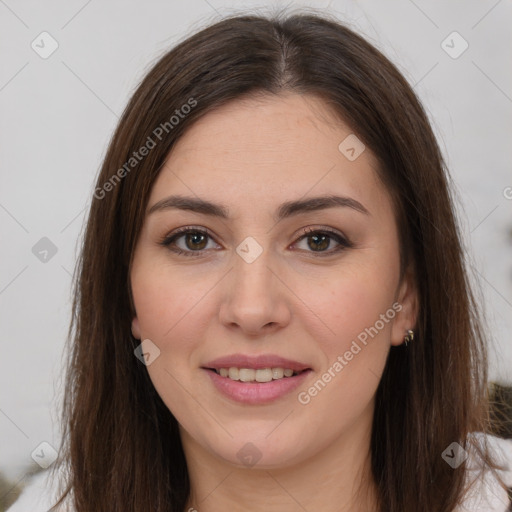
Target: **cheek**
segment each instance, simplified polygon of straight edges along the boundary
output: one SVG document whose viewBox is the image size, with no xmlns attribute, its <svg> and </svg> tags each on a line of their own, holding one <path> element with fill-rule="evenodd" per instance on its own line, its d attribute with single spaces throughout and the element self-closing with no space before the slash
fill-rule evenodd
<svg viewBox="0 0 512 512">
<path fill-rule="evenodd" d="M 180 420 L 186 419 L 196 406 L 196 402 L 190 400 L 189 392 L 193 389 L 194 383 L 190 377 L 190 366 L 196 367 L 199 363 L 195 355 L 215 311 L 212 302 L 212 288 L 218 280 L 194 275 L 193 270 L 178 272 L 164 264 L 153 262 L 153 264 L 135 265 L 131 277 L 132 288 L 142 339 L 149 339 L 158 347 L 160 354 L 147 368 L 149 376 L 156 390 L 170 411 Z M 201 414 L 200 410 L 193 413 Z"/>
<path fill-rule="evenodd" d="M 395 313 L 392 308 L 394 297 L 397 277 L 392 267 L 385 271 L 374 265 L 369 265 L 364 268 L 360 266 L 334 273 L 329 280 L 324 282 L 322 287 L 323 293 L 309 294 L 307 304 L 327 328 L 321 331 L 326 332 L 326 339 L 333 340 L 330 344 L 333 349 L 339 350 L 377 322 L 384 315 L 384 326 L 378 323 L 379 331 L 389 332 Z"/>
<path fill-rule="evenodd" d="M 312 326 L 309 334 L 316 340 L 318 348 L 323 352 L 323 364 L 314 381 L 306 388 L 300 388 L 299 403 L 307 405 L 312 404 L 318 418 L 324 418 L 335 410 L 344 412 L 337 420 L 333 420 L 331 427 L 333 434 L 340 428 L 340 422 L 346 425 L 362 414 L 369 404 L 378 386 L 390 348 L 391 326 L 396 313 L 392 306 L 394 301 L 393 288 L 384 281 L 376 282 L 376 275 L 371 279 L 362 279 L 360 274 L 350 277 L 346 276 L 330 284 L 328 293 L 324 294 L 322 301 L 318 297 L 310 309 L 320 312 L 322 323 L 328 326 L 330 330 L 322 330 L 323 336 L 314 335 Z"/>
<path fill-rule="evenodd" d="M 322 336 L 313 330 L 313 319 L 310 325 L 310 336 L 317 341 L 318 347 L 323 353 L 323 364 L 313 388 L 306 389 L 304 399 L 314 400 L 320 416 L 324 414 L 335 404 L 347 411 L 352 411 L 356 417 L 367 406 L 377 387 L 385 365 L 390 346 L 391 329 L 396 313 L 394 308 L 396 281 L 398 277 L 398 267 L 392 260 L 388 260 L 388 266 L 378 262 L 377 257 L 362 264 L 352 265 L 332 274 L 332 279 L 324 283 L 323 289 L 325 293 L 310 295 L 312 302 L 308 303 L 321 319 L 321 323 L 330 329 L 322 329 Z"/>
<path fill-rule="evenodd" d="M 136 267 L 131 279 L 134 301 L 142 336 L 151 339 L 163 350 L 172 345 L 177 348 L 176 344 L 190 345 L 190 341 L 195 338 L 192 331 L 197 331 L 205 320 L 205 309 L 208 303 L 208 291 L 211 287 L 208 282 L 195 279 L 186 273 L 175 272 L 158 265 L 147 265 L 143 267 Z"/>
<path fill-rule="evenodd" d="M 134 266 L 131 278 L 131 283 L 142 339 L 149 339 L 160 349 L 160 355 L 146 369 L 157 392 L 171 412 L 178 418 L 188 417 L 195 405 L 183 388 L 190 389 L 189 362 L 201 338 L 200 334 L 207 319 L 208 290 L 211 286 L 191 279 L 183 273 L 175 272 L 163 265 L 154 264 Z"/>
</svg>

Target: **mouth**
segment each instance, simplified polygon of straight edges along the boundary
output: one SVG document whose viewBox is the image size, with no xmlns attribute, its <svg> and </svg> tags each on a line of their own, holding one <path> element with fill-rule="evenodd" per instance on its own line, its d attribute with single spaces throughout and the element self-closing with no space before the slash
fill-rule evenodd
<svg viewBox="0 0 512 512">
<path fill-rule="evenodd" d="M 202 367 L 214 388 L 221 396 L 239 404 L 248 405 L 265 405 L 275 401 L 288 399 L 293 391 L 303 384 L 313 370 L 309 368 L 296 369 L 278 366 L 259 368 L 252 368 L 231 366 L 211 367 Z"/>
<path fill-rule="evenodd" d="M 312 367 L 308 364 L 285 358 L 275 354 L 262 354 L 258 355 L 240 354 L 230 354 L 205 363 L 201 368 L 208 376 L 214 388 L 223 397 L 247 405 L 262 405 L 281 399 L 285 399 L 290 393 L 304 382 L 313 371 Z"/>
<path fill-rule="evenodd" d="M 223 368 L 203 368 L 215 373 L 220 376 L 231 380 L 250 383 L 254 382 L 259 383 L 266 383 L 278 380 L 289 379 L 295 377 L 311 370 L 310 368 L 303 369 L 298 371 L 290 368 L 276 367 L 256 368 L 221 367 Z"/>
</svg>

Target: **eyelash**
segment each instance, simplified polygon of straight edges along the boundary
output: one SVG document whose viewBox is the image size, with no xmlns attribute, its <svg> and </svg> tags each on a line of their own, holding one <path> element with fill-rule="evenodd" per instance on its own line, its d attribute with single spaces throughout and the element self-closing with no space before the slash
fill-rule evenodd
<svg viewBox="0 0 512 512">
<path fill-rule="evenodd" d="M 175 247 L 174 249 L 170 247 L 174 242 L 185 234 L 195 233 L 204 235 L 213 240 L 213 237 L 206 231 L 201 229 L 188 226 L 178 229 L 173 233 L 164 237 L 159 243 L 161 245 L 167 248 L 176 254 L 188 257 L 201 257 L 205 250 L 191 251 L 190 250 L 186 251 Z M 327 252 L 323 251 L 307 251 L 319 257 L 326 257 L 342 251 L 353 246 L 353 244 L 347 239 L 336 232 L 328 229 L 323 229 L 305 228 L 299 238 L 295 243 L 299 242 L 313 234 L 327 235 L 338 243 L 341 244 L 335 249 Z"/>
</svg>

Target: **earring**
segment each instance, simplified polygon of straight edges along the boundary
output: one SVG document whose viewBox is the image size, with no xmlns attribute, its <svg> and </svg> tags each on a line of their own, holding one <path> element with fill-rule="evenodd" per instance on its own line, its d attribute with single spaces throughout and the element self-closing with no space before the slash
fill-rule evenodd
<svg viewBox="0 0 512 512">
<path fill-rule="evenodd" d="M 406 334 L 404 338 L 405 346 L 407 347 L 408 342 L 412 342 L 414 339 L 414 331 L 409 329 L 409 330 L 406 331 Z"/>
</svg>

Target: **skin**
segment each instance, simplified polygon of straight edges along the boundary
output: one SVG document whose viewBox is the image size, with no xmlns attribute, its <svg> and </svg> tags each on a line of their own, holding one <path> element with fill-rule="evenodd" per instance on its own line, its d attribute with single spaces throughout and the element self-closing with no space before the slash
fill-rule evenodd
<svg viewBox="0 0 512 512">
<path fill-rule="evenodd" d="M 135 251 L 130 276 L 136 312 L 131 328 L 136 339 L 151 339 L 161 354 L 146 368 L 157 391 L 178 421 L 191 482 L 191 495 L 188 505 L 202 512 L 245 510 L 283 512 L 300 510 L 349 511 L 376 510 L 374 484 L 369 475 L 369 447 L 375 394 L 391 346 L 403 343 L 405 331 L 414 327 L 417 315 L 417 296 L 413 275 L 408 271 L 400 283 L 398 230 L 389 194 L 377 176 L 378 161 L 367 147 L 355 161 L 349 161 L 337 147 L 353 131 L 334 117 L 322 101 L 311 96 L 290 94 L 237 100 L 215 110 L 193 124 L 173 148 L 152 189 L 147 209 L 172 194 L 195 196 L 228 206 L 232 217 L 226 220 L 176 208 L 147 214 Z M 313 370 L 299 389 L 267 405 L 244 405 L 230 400 L 216 390 L 202 365 L 215 358 L 235 353 L 255 354 L 270 353 L 307 363 Z M 344 354 L 361 332 L 371 326 L 397 302 L 402 308 L 306 406 L 298 402 L 297 393 L 308 389 Z M 370 213 L 365 214 L 348 207 L 336 207 L 297 215 L 277 222 L 273 215 L 282 202 L 336 193 L 359 201 Z M 175 253 L 158 243 L 177 228 L 188 226 L 210 230 L 212 237 L 199 241 L 182 236 L 173 246 L 201 255 L 188 257 Z M 304 227 L 335 230 L 349 239 L 353 246 L 334 253 L 339 244 L 331 237 L 330 245 L 318 247 L 310 236 L 301 239 Z M 237 254 L 236 247 L 249 235 L 264 249 L 260 256 L 250 264 Z M 261 457 L 252 467 L 243 464 L 236 455 L 248 442 L 256 446 Z"/>
</svg>

